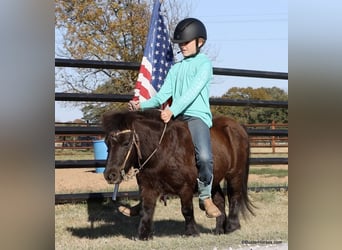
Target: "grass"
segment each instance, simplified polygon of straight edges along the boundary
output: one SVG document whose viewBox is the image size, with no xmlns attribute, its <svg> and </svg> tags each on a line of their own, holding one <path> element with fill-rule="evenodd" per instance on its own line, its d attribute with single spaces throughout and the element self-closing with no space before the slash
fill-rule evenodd
<svg viewBox="0 0 342 250">
<path fill-rule="evenodd" d="M 169 199 L 167 206 L 158 202 L 155 213 L 154 220 L 154 238 L 150 241 L 138 241 L 136 240 L 139 217 L 128 218 L 120 214 L 117 210 L 119 203 L 110 201 L 100 202 L 88 202 L 80 204 L 67 204 L 55 206 L 55 249 L 215 249 L 228 249 L 230 246 L 234 248 L 243 246 L 241 241 L 280 241 L 284 243 L 288 241 L 288 196 L 287 192 L 250 192 L 251 199 L 258 208 L 256 211 L 256 216 L 251 216 L 246 220 L 241 220 L 241 229 L 227 235 L 214 235 L 213 230 L 215 226 L 215 219 L 207 219 L 203 211 L 198 209 L 198 199 L 194 198 L 195 217 L 200 231 L 200 237 L 186 237 L 181 234 L 184 232 L 184 219 L 180 211 L 180 203 L 179 199 Z M 127 200 L 121 202 L 132 204 L 137 202 Z"/>
<path fill-rule="evenodd" d="M 277 169 L 268 167 L 256 168 L 251 167 L 249 171 L 250 174 L 263 175 L 266 177 L 276 177 L 280 178 L 283 177 L 288 176 L 288 169 Z"/>
<path fill-rule="evenodd" d="M 94 153 L 92 149 L 88 149 L 82 150 L 81 149 L 77 150 L 63 149 L 56 149 L 55 152 L 55 160 L 93 160 L 94 158 Z"/>
</svg>

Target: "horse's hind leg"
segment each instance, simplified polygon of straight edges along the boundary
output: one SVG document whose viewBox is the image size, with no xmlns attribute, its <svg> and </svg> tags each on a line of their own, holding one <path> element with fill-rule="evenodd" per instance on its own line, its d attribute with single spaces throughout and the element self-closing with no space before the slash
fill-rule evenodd
<svg viewBox="0 0 342 250">
<path fill-rule="evenodd" d="M 241 193 L 239 189 L 240 188 L 234 187 L 234 179 L 227 182 L 227 192 L 229 204 L 229 211 L 228 218 L 226 222 L 225 231 L 226 233 L 230 233 L 240 228 L 239 212 L 240 212 Z"/>
<path fill-rule="evenodd" d="M 187 192 L 181 192 L 179 196 L 180 196 L 181 204 L 181 211 L 185 219 L 185 235 L 192 236 L 197 236 L 199 235 L 199 231 L 198 231 L 194 216 L 193 199 L 193 192 L 189 190 L 185 191 Z"/>
<path fill-rule="evenodd" d="M 212 198 L 214 203 L 218 208 L 221 211 L 221 215 L 217 217 L 216 218 L 216 223 L 215 234 L 223 234 L 224 232 L 224 226 L 226 221 L 225 202 L 225 197 L 220 185 L 218 185 L 212 188 Z"/>
</svg>

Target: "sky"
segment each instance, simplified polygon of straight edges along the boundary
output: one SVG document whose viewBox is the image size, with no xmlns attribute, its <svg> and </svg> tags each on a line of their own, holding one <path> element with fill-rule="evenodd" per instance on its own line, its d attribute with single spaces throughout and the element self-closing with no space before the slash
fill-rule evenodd
<svg viewBox="0 0 342 250">
<path fill-rule="evenodd" d="M 200 19 L 206 25 L 208 40 L 202 50 L 212 58 L 213 67 L 280 72 L 288 73 L 288 0 L 242 0 L 238 1 L 234 0 L 194 0 L 191 5 L 190 16 Z M 235 87 L 239 87 L 243 88 L 248 87 L 256 88 L 263 87 L 270 88 L 274 86 L 288 91 L 288 80 L 283 80 L 226 76 L 214 76 L 210 91 L 210 96 L 221 96 L 230 88 Z M 82 112 L 74 108 L 68 106 L 60 102 L 55 102 L 55 120 L 61 122 L 71 121 L 82 118 Z"/>
</svg>

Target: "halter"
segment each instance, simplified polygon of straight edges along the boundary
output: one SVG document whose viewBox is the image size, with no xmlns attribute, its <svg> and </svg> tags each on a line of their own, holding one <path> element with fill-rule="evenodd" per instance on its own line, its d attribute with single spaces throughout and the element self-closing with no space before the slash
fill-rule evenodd
<svg viewBox="0 0 342 250">
<path fill-rule="evenodd" d="M 122 134 L 128 133 L 132 133 L 132 141 L 126 155 L 123 163 L 120 168 L 120 172 L 123 179 L 127 180 L 132 177 L 139 173 L 152 157 L 157 151 L 161 143 L 165 133 L 167 127 L 167 123 L 165 123 L 163 131 L 157 146 L 154 150 L 141 165 L 141 160 L 142 158 L 139 140 L 139 138 L 137 134 L 133 128 L 133 130 L 129 129 L 123 130 L 116 133 L 112 136 L 116 136 Z M 133 172 L 126 175 L 125 170 L 125 166 L 131 154 L 133 148 L 133 144 L 137 150 L 138 158 L 139 169 L 134 169 Z"/>
<path fill-rule="evenodd" d="M 125 172 L 125 166 L 128 159 L 131 153 L 133 146 L 133 145 L 137 145 L 137 140 L 135 135 L 136 135 L 135 131 L 134 130 L 126 129 L 127 130 L 120 131 L 112 135 L 113 136 L 117 136 L 121 134 L 130 133 L 134 132 L 133 133 L 133 137 L 132 142 L 126 155 L 123 163 L 120 167 L 120 171 L 121 175 L 125 181 L 126 180 L 129 179 L 127 178 Z"/>
</svg>

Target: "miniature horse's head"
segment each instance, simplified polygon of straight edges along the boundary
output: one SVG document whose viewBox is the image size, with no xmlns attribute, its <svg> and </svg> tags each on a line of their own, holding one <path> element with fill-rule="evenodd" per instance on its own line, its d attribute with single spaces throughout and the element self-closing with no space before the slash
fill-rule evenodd
<svg viewBox="0 0 342 250">
<path fill-rule="evenodd" d="M 160 112 L 157 110 L 152 110 L 148 112 L 139 112 L 141 111 L 133 112 L 115 112 L 111 111 L 103 114 L 102 119 L 102 125 L 106 134 L 105 142 L 108 149 L 108 156 L 106 166 L 104 173 L 104 177 L 108 183 L 113 184 L 120 183 L 125 177 L 128 171 L 133 167 L 139 167 L 141 157 L 140 141 L 146 141 L 145 137 L 149 136 L 149 140 L 156 140 L 155 133 L 159 134 L 158 130 L 162 122 L 160 118 Z M 158 128 L 153 129 L 153 125 L 157 124 Z"/>
</svg>

